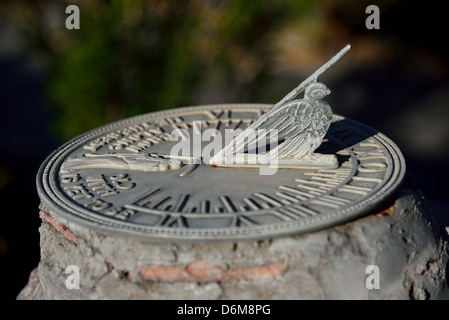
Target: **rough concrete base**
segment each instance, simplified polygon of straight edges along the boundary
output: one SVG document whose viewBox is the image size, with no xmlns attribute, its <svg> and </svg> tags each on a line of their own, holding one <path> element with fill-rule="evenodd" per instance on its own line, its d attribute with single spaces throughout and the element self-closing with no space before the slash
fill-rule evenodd
<svg viewBox="0 0 449 320">
<path fill-rule="evenodd" d="M 449 254 L 446 230 L 437 226 L 422 196 L 409 177 L 400 190 L 394 204 L 382 211 L 333 228 L 309 234 L 252 242 L 198 244 L 146 243 L 124 238 L 103 235 L 60 220 L 56 221 L 54 216 L 41 211 L 43 222 L 40 228 L 41 240 L 41 260 L 37 269 L 31 273 L 30 282 L 19 295 L 17 299 L 449 299 Z M 80 289 L 67 289 L 65 283 L 68 276 L 64 272 L 68 265 L 78 265 L 80 273 Z M 370 273 L 365 273 L 368 265 L 379 266 L 380 289 L 367 289 L 366 280 Z"/>
</svg>

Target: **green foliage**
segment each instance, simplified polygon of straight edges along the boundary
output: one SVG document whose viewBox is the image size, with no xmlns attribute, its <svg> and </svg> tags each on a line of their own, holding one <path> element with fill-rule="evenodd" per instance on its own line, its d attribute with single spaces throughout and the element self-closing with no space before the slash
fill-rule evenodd
<svg viewBox="0 0 449 320">
<path fill-rule="evenodd" d="M 47 93 L 50 104 L 56 110 L 55 133 L 64 141 L 109 122 L 135 115 L 158 110 L 196 104 L 195 99 L 199 84 L 210 81 L 211 76 L 220 79 L 221 92 L 245 92 L 247 99 L 262 85 L 273 58 L 275 31 L 294 20 L 301 19 L 317 7 L 316 1 L 299 0 L 277 1 L 176 1 L 111 0 L 107 1 L 79 1 L 80 15 L 80 30 L 67 30 L 64 26 L 66 5 L 72 4 L 58 1 L 48 1 L 44 3 L 24 2 L 9 2 L 9 5 L 20 7 L 18 15 L 26 24 L 21 23 L 27 31 L 29 43 L 46 53 L 50 65 L 48 78 Z M 61 14 L 58 27 L 49 28 L 44 25 L 42 18 L 50 9 Z"/>
</svg>

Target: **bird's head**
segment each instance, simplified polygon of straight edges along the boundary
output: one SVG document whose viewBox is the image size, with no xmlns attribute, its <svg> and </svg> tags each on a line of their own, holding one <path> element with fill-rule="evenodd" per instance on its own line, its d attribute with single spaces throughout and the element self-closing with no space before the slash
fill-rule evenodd
<svg viewBox="0 0 449 320">
<path fill-rule="evenodd" d="M 316 82 L 309 84 L 305 89 L 305 97 L 309 99 L 318 100 L 320 100 L 331 93 L 331 92 L 323 83 L 317 82 Z"/>
</svg>

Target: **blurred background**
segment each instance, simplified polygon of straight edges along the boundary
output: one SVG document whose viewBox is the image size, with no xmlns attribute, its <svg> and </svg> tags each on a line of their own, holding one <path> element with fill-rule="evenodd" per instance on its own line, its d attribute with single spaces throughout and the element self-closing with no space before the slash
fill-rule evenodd
<svg viewBox="0 0 449 320">
<path fill-rule="evenodd" d="M 449 94 L 447 30 L 445 11 L 432 1 L 391 0 L 379 1 L 344 0 L 334 1 L 277 0 L 261 1 L 142 1 L 58 0 L 36 1 L 3 0 L 0 4 L 0 140 L 0 198 L 3 209 L 0 225 L 0 271 L 3 297 L 14 299 L 27 282 L 29 274 L 39 263 L 38 204 L 35 179 L 39 166 L 53 150 L 71 138 L 109 122 L 157 110 L 202 104 L 225 103 L 275 103 L 348 43 L 354 46 L 350 54 L 321 78 L 333 92 L 327 99 L 334 112 L 372 126 L 388 136 L 398 144 L 405 156 L 408 169 L 414 177 L 440 223 L 449 226 L 448 174 L 449 154 Z M 80 8 L 80 30 L 67 30 L 65 8 L 73 3 Z M 364 23 L 369 16 L 364 9 L 372 3 L 380 8 L 380 29 L 368 30 Z"/>
</svg>

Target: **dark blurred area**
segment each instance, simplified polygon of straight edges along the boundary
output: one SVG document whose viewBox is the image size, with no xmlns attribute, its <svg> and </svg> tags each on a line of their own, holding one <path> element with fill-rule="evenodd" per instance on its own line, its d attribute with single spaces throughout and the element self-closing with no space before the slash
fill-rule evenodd
<svg viewBox="0 0 449 320">
<path fill-rule="evenodd" d="M 1 108 L 0 191 L 3 218 L 0 225 L 0 273 L 2 277 L 2 296 L 14 299 L 27 282 L 30 271 L 39 263 L 39 235 L 38 198 L 35 181 L 39 166 L 52 151 L 71 138 L 104 124 L 130 116 L 165 109 L 192 105 L 220 103 L 275 103 L 348 43 L 354 47 L 349 55 L 321 78 L 333 92 L 327 99 L 334 112 L 374 127 L 396 142 L 404 154 L 408 169 L 414 177 L 440 223 L 449 226 L 449 207 L 447 182 L 449 177 L 449 106 L 448 50 L 444 37 L 447 31 L 446 16 L 441 3 L 404 0 L 376 1 L 343 0 L 339 1 L 175 1 L 32 1 L 1 1 L 0 8 L 0 101 Z M 68 30 L 65 26 L 66 6 L 76 4 L 80 10 L 80 30 Z M 380 29 L 368 30 L 365 25 L 367 6 L 373 4 L 380 8 Z"/>
</svg>

